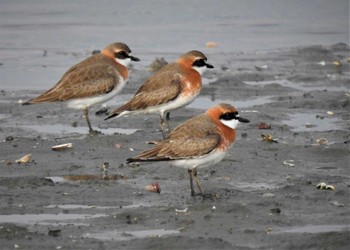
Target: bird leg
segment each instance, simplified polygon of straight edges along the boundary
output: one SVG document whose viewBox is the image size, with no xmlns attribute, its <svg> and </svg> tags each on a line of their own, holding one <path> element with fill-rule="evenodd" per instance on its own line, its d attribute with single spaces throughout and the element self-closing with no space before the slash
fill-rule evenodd
<svg viewBox="0 0 350 250">
<path fill-rule="evenodd" d="M 166 121 L 168 132 L 169 134 L 171 130 L 170 127 L 170 112 L 167 112 L 166 115 Z"/>
<path fill-rule="evenodd" d="M 164 138 L 165 140 L 168 135 L 170 130 L 169 129 L 169 123 L 167 120 L 166 122 L 162 113 L 160 116 L 160 126 L 163 137 L 163 140 Z M 166 120 L 167 118 L 168 120 L 168 115 L 167 116 Z M 168 114 L 170 113 L 166 113 Z"/>
<path fill-rule="evenodd" d="M 194 190 L 193 184 L 192 171 L 191 169 L 188 169 L 188 173 L 190 178 L 190 184 L 191 192 L 191 196 L 196 196 L 197 195 Z"/>
<path fill-rule="evenodd" d="M 91 123 L 89 119 L 89 110 L 87 106 L 83 111 L 84 113 L 84 117 L 85 117 L 88 124 L 89 129 L 89 133 L 91 134 L 95 134 L 96 132 L 96 131 L 92 129 Z"/>
<path fill-rule="evenodd" d="M 192 196 L 196 196 L 200 195 L 204 197 L 205 197 L 205 195 L 202 188 L 201 188 L 197 175 L 197 170 L 195 169 L 189 169 L 188 172 L 190 179 L 191 195 Z M 200 193 L 196 193 L 194 190 L 193 181 L 193 177 L 194 177 L 198 188 L 200 191 Z"/>
<path fill-rule="evenodd" d="M 198 170 L 194 169 L 193 174 L 194 177 L 198 188 L 200 191 L 202 196 L 204 196 L 204 192 L 199 182 L 199 180 L 197 175 L 197 171 Z"/>
</svg>

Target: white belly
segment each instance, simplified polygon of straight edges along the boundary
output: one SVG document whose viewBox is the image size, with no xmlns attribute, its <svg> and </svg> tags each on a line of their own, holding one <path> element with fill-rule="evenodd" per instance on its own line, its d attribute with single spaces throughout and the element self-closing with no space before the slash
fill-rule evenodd
<svg viewBox="0 0 350 250">
<path fill-rule="evenodd" d="M 198 169 L 211 166 L 216 164 L 223 160 L 226 155 L 226 151 L 220 151 L 214 150 L 214 151 L 207 155 L 196 158 L 191 158 L 178 160 L 170 161 L 170 164 L 175 166 L 180 167 L 187 169 L 191 169 L 198 168 Z"/>
</svg>

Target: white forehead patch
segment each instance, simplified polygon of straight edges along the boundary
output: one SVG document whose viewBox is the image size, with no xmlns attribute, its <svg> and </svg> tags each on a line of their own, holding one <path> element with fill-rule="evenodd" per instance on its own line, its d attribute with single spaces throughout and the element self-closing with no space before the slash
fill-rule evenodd
<svg viewBox="0 0 350 250">
<path fill-rule="evenodd" d="M 194 69 L 201 75 L 206 71 L 207 67 L 205 65 L 201 67 L 193 66 L 193 70 Z"/>
<path fill-rule="evenodd" d="M 239 121 L 235 119 L 230 120 L 226 120 L 220 119 L 220 122 L 226 126 L 232 128 L 232 129 L 236 129 L 237 125 L 238 125 Z"/>
<path fill-rule="evenodd" d="M 115 57 L 116 62 L 118 62 L 120 64 L 125 65 L 123 66 L 128 67 L 129 63 L 130 65 L 131 59 L 129 58 L 122 59 L 116 58 Z"/>
</svg>

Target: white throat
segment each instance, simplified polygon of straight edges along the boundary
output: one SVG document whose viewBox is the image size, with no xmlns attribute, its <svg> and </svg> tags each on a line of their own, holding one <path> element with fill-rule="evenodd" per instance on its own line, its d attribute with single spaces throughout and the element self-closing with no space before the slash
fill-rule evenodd
<svg viewBox="0 0 350 250">
<path fill-rule="evenodd" d="M 126 66 L 124 67 L 128 67 L 131 61 L 131 59 L 129 58 L 121 59 L 115 58 L 116 62 L 118 62 L 120 64 Z"/>
<path fill-rule="evenodd" d="M 236 128 L 239 123 L 239 121 L 235 119 L 230 120 L 226 120 L 220 119 L 220 122 L 226 126 L 232 128 L 232 129 L 236 129 Z"/>
<path fill-rule="evenodd" d="M 200 67 L 194 66 L 193 69 L 196 70 L 201 76 L 207 69 L 207 67 L 206 66 Z"/>
</svg>

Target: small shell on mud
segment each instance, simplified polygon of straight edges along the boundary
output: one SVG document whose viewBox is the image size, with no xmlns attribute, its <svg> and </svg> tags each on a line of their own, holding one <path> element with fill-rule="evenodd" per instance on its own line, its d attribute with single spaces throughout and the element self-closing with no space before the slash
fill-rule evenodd
<svg viewBox="0 0 350 250">
<path fill-rule="evenodd" d="M 327 114 L 330 115 L 334 115 L 334 112 L 330 111 L 327 111 Z"/>
<path fill-rule="evenodd" d="M 317 189 L 324 190 L 333 190 L 333 191 L 335 190 L 335 186 L 326 184 L 325 182 L 322 182 L 316 185 Z"/>
<path fill-rule="evenodd" d="M 335 60 L 334 62 L 333 60 L 333 65 L 340 66 L 342 65 L 341 61 L 337 60 Z"/>
<path fill-rule="evenodd" d="M 261 134 L 262 140 L 265 141 L 277 143 L 277 139 L 273 139 L 272 135 L 266 134 L 267 135 Z"/>
<path fill-rule="evenodd" d="M 152 184 L 146 186 L 146 190 L 152 192 L 160 193 L 161 191 L 161 190 L 160 186 L 158 182 L 155 182 L 151 183 Z"/>
<path fill-rule="evenodd" d="M 268 69 L 268 65 L 264 65 L 258 66 L 256 65 L 254 66 L 256 70 L 261 71 L 265 69 Z"/>
<path fill-rule="evenodd" d="M 60 151 L 68 149 L 73 147 L 73 144 L 71 143 L 64 143 L 66 144 L 62 144 L 51 147 L 52 150 L 55 151 Z"/>
<path fill-rule="evenodd" d="M 120 149 L 124 146 L 122 144 L 118 143 L 114 144 L 113 147 L 117 149 Z"/>
<path fill-rule="evenodd" d="M 295 160 L 285 160 L 285 162 L 284 160 L 282 164 L 287 166 L 290 167 L 294 167 L 295 166 L 294 161 Z"/>
<path fill-rule="evenodd" d="M 324 188 L 327 190 L 333 190 L 334 192 L 335 188 L 333 185 L 328 185 Z"/>
<path fill-rule="evenodd" d="M 315 125 L 308 122 L 306 122 L 305 125 L 306 128 L 310 128 L 315 127 Z"/>
<path fill-rule="evenodd" d="M 336 206 L 339 207 L 344 207 L 345 205 L 341 203 L 340 203 L 337 201 L 331 201 L 328 203 Z"/>
<path fill-rule="evenodd" d="M 104 171 L 108 171 L 109 165 L 109 163 L 108 162 L 104 162 L 101 167 L 102 170 Z"/>
<path fill-rule="evenodd" d="M 258 125 L 258 129 L 271 129 L 271 127 L 268 123 L 262 122 Z"/>
<path fill-rule="evenodd" d="M 317 189 L 326 189 L 324 188 L 328 185 L 324 182 L 320 182 L 322 183 L 319 183 L 316 185 Z"/>
<path fill-rule="evenodd" d="M 187 213 L 188 212 L 188 208 L 184 208 L 186 209 L 175 209 L 175 212 L 178 213 Z"/>
<path fill-rule="evenodd" d="M 205 46 L 207 47 L 205 48 L 213 48 L 218 46 L 218 44 L 217 43 L 212 41 L 208 41 Z"/>
<path fill-rule="evenodd" d="M 24 156 L 23 157 L 16 160 L 15 162 L 18 163 L 27 163 L 31 161 L 31 158 L 32 154 L 28 154 Z"/>
<path fill-rule="evenodd" d="M 327 139 L 325 138 L 320 138 L 316 140 L 316 144 L 319 145 L 327 145 L 329 143 Z"/>
</svg>

